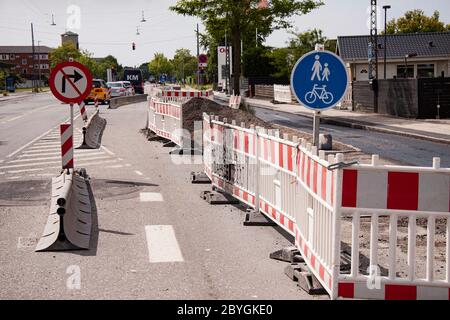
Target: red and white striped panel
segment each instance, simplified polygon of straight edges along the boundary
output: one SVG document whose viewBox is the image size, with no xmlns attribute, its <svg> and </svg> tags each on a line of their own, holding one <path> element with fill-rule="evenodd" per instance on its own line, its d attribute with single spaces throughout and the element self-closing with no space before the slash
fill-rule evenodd
<svg viewBox="0 0 450 320">
<path fill-rule="evenodd" d="M 213 92 L 212 90 L 204 91 L 178 91 L 172 90 L 170 91 L 162 91 L 162 96 L 165 97 L 192 97 L 190 98 L 199 97 L 211 97 L 213 96 Z"/>
<path fill-rule="evenodd" d="M 294 230 L 295 226 L 295 222 L 283 213 L 279 211 L 273 206 L 271 204 L 264 200 L 260 199 L 260 210 L 268 217 L 284 229 L 293 236 L 295 235 Z"/>
<path fill-rule="evenodd" d="M 334 206 L 334 172 L 329 170 L 325 166 L 318 162 L 302 149 L 299 148 L 296 161 L 298 177 L 313 193 L 317 195 L 323 200 L 327 202 L 330 206 Z"/>
<path fill-rule="evenodd" d="M 80 112 L 83 120 L 86 121 L 88 121 L 88 116 L 86 111 L 85 104 L 86 103 L 83 102 L 79 103 Z"/>
<path fill-rule="evenodd" d="M 210 169 L 208 167 L 208 170 L 212 183 L 218 188 L 230 194 L 235 198 L 246 204 L 253 206 L 255 205 L 255 196 L 251 194 L 247 191 L 237 186 L 235 186 L 231 184 L 223 179 L 212 173 Z"/>
<path fill-rule="evenodd" d="M 331 294 L 333 283 L 331 270 L 329 270 L 323 265 L 310 248 L 306 241 L 302 236 L 296 224 L 295 226 L 295 243 L 297 247 L 300 251 L 305 260 L 310 268 L 327 291 Z"/>
<path fill-rule="evenodd" d="M 342 207 L 384 209 L 418 211 L 445 212 L 450 212 L 450 174 L 426 172 L 399 172 L 383 170 L 344 169 L 343 177 L 342 196 Z"/>
<path fill-rule="evenodd" d="M 393 282 L 381 283 L 381 287 L 378 289 L 369 289 L 367 282 L 340 282 L 338 285 L 338 296 L 343 298 L 389 300 L 450 300 L 450 288 L 421 285 L 403 285 Z"/>
<path fill-rule="evenodd" d="M 73 150 L 73 131 L 70 125 L 71 124 L 61 124 L 60 127 L 61 141 L 62 169 L 73 169 L 74 167 Z"/>
<path fill-rule="evenodd" d="M 293 173 L 294 173 L 295 149 L 294 147 L 271 139 L 264 138 L 260 138 L 260 155 L 264 160 L 269 162 L 280 168 L 282 168 Z"/>
</svg>

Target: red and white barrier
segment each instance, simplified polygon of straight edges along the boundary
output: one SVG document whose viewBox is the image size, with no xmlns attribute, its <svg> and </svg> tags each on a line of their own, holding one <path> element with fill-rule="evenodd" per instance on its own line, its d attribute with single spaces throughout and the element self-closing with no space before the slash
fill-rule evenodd
<svg viewBox="0 0 450 320">
<path fill-rule="evenodd" d="M 229 103 L 229 107 L 233 109 L 239 109 L 241 102 L 241 96 L 233 95 L 230 98 Z"/>
<path fill-rule="evenodd" d="M 213 96 L 213 90 L 200 91 L 194 90 L 190 91 L 174 90 L 162 90 L 162 94 L 161 92 L 162 97 L 175 97 L 196 98 L 201 97 L 212 98 Z"/>
<path fill-rule="evenodd" d="M 86 103 L 83 102 L 79 103 L 80 113 L 82 117 L 83 121 L 88 121 L 88 116 L 86 110 L 85 104 Z"/>
<path fill-rule="evenodd" d="M 372 165 L 354 165 L 349 168 L 342 167 L 343 155 L 327 156 L 303 140 L 288 141 L 287 136 L 280 138 L 278 132 L 228 123 L 204 114 L 204 169 L 214 186 L 261 212 L 295 237 L 295 243 L 313 273 L 334 300 L 338 297 L 376 299 L 449 299 L 450 289 L 450 169 L 440 169 L 439 159 L 435 159 L 433 167 L 427 168 L 379 165 L 375 155 Z M 397 236 L 402 232 L 400 218 L 408 218 L 406 255 L 398 252 Z M 350 246 L 350 274 L 341 268 L 341 242 Z M 446 220 L 445 230 L 438 235 L 445 244 L 445 251 L 439 251 L 441 262 L 436 259 L 439 248 L 436 242 L 438 218 Z M 366 242 L 365 249 L 360 244 L 363 234 L 361 230 L 362 216 L 370 222 L 370 235 Z M 365 256 L 369 263 L 369 272 L 361 272 L 360 256 Z M 427 220 L 426 229 L 417 225 L 418 218 Z M 427 240 L 426 246 L 418 244 L 416 239 L 425 236 Z M 418 271 L 418 260 L 423 260 L 422 276 Z M 387 273 L 381 273 L 380 265 L 387 266 Z M 389 230 L 383 231 L 387 222 L 382 223 L 381 218 L 387 220 Z M 378 240 L 387 231 L 383 244 Z M 439 274 L 438 270 L 445 270 L 445 275 Z M 344 227 L 352 231 L 344 233 Z M 407 273 L 399 274 L 399 270 Z"/>
<path fill-rule="evenodd" d="M 64 169 L 72 169 L 74 168 L 73 145 L 73 131 L 70 124 L 60 124 L 61 144 L 62 167 Z"/>
<path fill-rule="evenodd" d="M 176 144 L 181 147 L 183 146 L 183 140 L 182 127 L 183 123 L 182 116 L 182 106 L 177 104 L 171 103 L 160 102 L 154 98 L 150 98 L 149 103 L 149 123 L 148 128 L 159 136 L 167 139 L 172 141 Z"/>
</svg>

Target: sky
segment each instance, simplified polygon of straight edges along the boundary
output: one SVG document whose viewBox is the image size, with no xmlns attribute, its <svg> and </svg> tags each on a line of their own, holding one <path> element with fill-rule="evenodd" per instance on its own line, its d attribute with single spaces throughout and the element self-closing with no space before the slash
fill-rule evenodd
<svg viewBox="0 0 450 320">
<path fill-rule="evenodd" d="M 60 44 L 60 35 L 69 29 L 79 34 L 80 47 L 92 53 L 94 57 L 104 57 L 110 54 L 116 56 L 122 65 L 137 66 L 152 59 L 154 53 L 161 52 L 171 58 L 177 48 L 186 48 L 196 55 L 196 43 L 195 32 L 196 24 L 200 23 L 200 32 L 203 27 L 197 18 L 180 16 L 168 10 L 169 6 L 174 5 L 177 0 L 48 0 L 0 0 L 0 45 L 31 45 L 30 23 L 34 24 L 35 42 L 40 41 L 41 45 L 56 47 Z M 340 35 L 368 34 L 369 0 L 323 0 L 325 5 L 304 16 L 296 16 L 291 19 L 294 29 L 304 31 L 314 28 L 322 29 L 328 38 L 335 38 Z M 389 4 L 392 8 L 389 12 L 389 19 L 401 16 L 409 9 L 423 9 L 429 16 L 436 10 L 440 11 L 442 21 L 450 25 L 450 0 L 379 0 L 378 6 Z M 286 30 L 280 30 L 273 33 L 266 41 L 266 45 L 277 47 L 284 47 L 290 36 Z M 380 28 L 384 22 L 384 13 L 380 12 Z M 143 10 L 147 22 L 141 23 Z M 132 42 L 136 42 L 136 50 L 132 52 Z M 51 26 L 53 14 L 56 26 Z M 136 35 L 138 27 L 141 35 Z M 77 13 L 79 7 L 79 20 Z"/>
</svg>

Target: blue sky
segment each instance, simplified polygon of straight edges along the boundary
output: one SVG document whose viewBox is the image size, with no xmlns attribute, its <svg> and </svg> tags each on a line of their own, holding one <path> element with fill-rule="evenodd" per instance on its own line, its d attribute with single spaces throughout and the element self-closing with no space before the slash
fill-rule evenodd
<svg viewBox="0 0 450 320">
<path fill-rule="evenodd" d="M 168 7 L 176 2 L 176 0 L 99 0 L 95 1 L 89 0 L 0 0 L 0 45 L 26 45 L 31 43 L 30 28 L 31 21 L 35 24 L 36 41 L 40 40 L 41 44 L 53 47 L 58 46 L 60 42 L 59 35 L 65 31 L 68 15 L 66 11 L 71 4 L 78 5 L 81 10 L 81 28 L 75 31 L 80 34 L 80 45 L 91 52 L 98 58 L 112 53 L 118 58 L 120 63 L 131 66 L 140 64 L 151 59 L 155 52 L 162 52 L 171 57 L 177 48 L 184 47 L 196 52 L 196 44 L 194 30 L 198 19 L 179 16 L 169 11 Z M 367 24 L 369 0 L 324 0 L 326 5 L 307 15 L 293 18 L 294 27 L 301 31 L 313 28 L 321 28 L 327 37 L 334 38 L 341 35 L 368 34 Z M 434 10 L 439 10 L 443 21 L 450 24 L 450 0 L 393 0 L 391 1 L 379 1 L 379 7 L 389 3 L 393 8 L 389 11 L 390 18 L 401 16 L 408 10 L 418 8 L 431 15 Z M 267 39 L 267 44 L 276 47 L 284 46 L 289 36 L 286 31 L 277 31 Z M 140 23 L 142 10 L 144 10 L 147 22 Z M 50 26 L 52 13 L 58 26 Z M 132 41 L 136 42 L 137 51 L 130 50 Z M 140 36 L 136 35 L 136 26 L 140 27 Z"/>
</svg>

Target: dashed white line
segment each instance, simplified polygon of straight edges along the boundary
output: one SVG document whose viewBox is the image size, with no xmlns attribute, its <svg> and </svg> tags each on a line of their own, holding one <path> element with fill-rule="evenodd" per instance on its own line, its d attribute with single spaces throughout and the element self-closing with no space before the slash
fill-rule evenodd
<svg viewBox="0 0 450 320">
<path fill-rule="evenodd" d="M 154 193 L 144 192 L 142 193 L 140 193 L 140 201 L 143 202 L 163 202 L 164 200 L 162 194 L 158 193 Z"/>
<path fill-rule="evenodd" d="M 43 168 L 38 168 L 34 169 L 30 169 L 22 170 L 8 171 L 9 174 L 15 174 L 29 172 L 43 171 L 45 169 Z"/>
<path fill-rule="evenodd" d="M 136 170 L 135 173 L 140 176 L 143 176 L 143 173 L 139 171 Z"/>
<path fill-rule="evenodd" d="M 170 225 L 152 225 L 148 226 L 145 226 L 146 237 L 147 241 L 149 256 L 149 263 L 159 263 L 182 262 L 184 261 L 173 227 Z"/>
<path fill-rule="evenodd" d="M 114 166 L 110 166 L 104 167 L 110 169 L 115 169 L 122 168 L 125 166 L 121 165 L 112 165 Z"/>
</svg>

